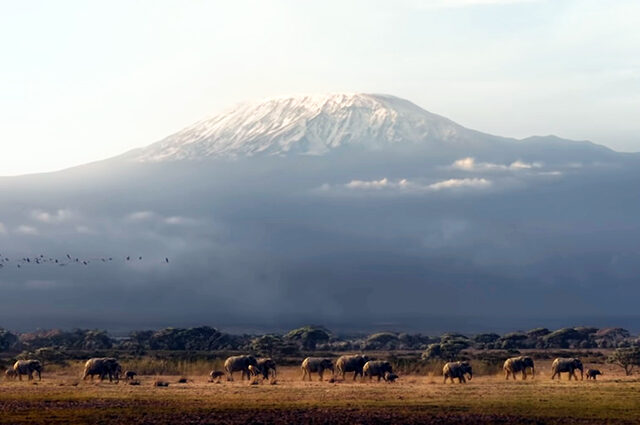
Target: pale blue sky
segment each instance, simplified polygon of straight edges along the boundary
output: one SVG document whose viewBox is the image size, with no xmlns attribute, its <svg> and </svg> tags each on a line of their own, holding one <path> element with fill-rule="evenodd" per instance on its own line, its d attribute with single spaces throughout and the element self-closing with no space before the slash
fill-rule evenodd
<svg viewBox="0 0 640 425">
<path fill-rule="evenodd" d="M 444 115 L 470 128 L 506 136 L 521 137 L 537 134 L 552 134 L 575 139 L 588 139 L 624 151 L 640 151 L 640 0 L 533 0 L 263 1 L 24 1 L 0 1 L 0 176 L 54 170 L 115 155 L 132 148 L 147 145 L 191 123 L 242 100 L 285 94 L 336 91 L 389 93 L 406 98 L 432 112 Z"/>
</svg>

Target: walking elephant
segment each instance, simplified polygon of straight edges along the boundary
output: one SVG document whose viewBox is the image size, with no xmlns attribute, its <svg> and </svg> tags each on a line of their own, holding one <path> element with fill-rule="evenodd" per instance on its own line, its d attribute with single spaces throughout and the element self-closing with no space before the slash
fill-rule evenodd
<svg viewBox="0 0 640 425">
<path fill-rule="evenodd" d="M 268 379 L 271 377 L 275 378 L 277 372 L 276 367 L 277 369 L 276 363 L 273 359 L 269 358 L 261 358 L 257 360 L 257 365 L 258 373 L 262 375 L 263 379 Z"/>
<path fill-rule="evenodd" d="M 324 380 L 323 379 L 323 375 L 325 370 L 329 370 L 334 374 L 334 368 L 332 360 L 327 358 L 312 357 L 306 357 L 303 361 L 301 366 L 303 374 L 302 378 L 303 382 L 307 376 L 311 382 L 311 373 L 318 373 L 320 381 Z"/>
<path fill-rule="evenodd" d="M 472 367 L 468 362 L 464 361 L 460 361 L 456 362 L 449 362 L 444 365 L 443 369 L 444 383 L 446 383 L 449 378 L 453 384 L 454 378 L 458 379 L 460 383 L 466 383 L 465 375 L 468 375 L 468 379 L 471 380 L 472 378 Z"/>
<path fill-rule="evenodd" d="M 29 380 L 33 380 L 33 373 L 36 372 L 39 380 L 41 380 L 41 373 L 43 368 L 41 363 L 37 360 L 17 360 L 13 366 L 13 370 L 17 375 L 19 380 L 22 380 L 22 375 L 27 375 Z"/>
<path fill-rule="evenodd" d="M 124 372 L 125 381 L 130 380 L 134 380 L 137 375 L 138 375 L 137 372 L 130 370 L 128 370 Z"/>
<path fill-rule="evenodd" d="M 561 373 L 565 372 L 569 373 L 569 381 L 573 376 L 577 381 L 577 377 L 575 373 L 575 369 L 580 370 L 581 374 L 581 379 L 584 379 L 583 365 L 580 359 L 574 358 L 556 358 L 552 364 L 552 374 L 551 379 L 553 380 L 556 375 L 561 379 Z"/>
<path fill-rule="evenodd" d="M 233 373 L 240 371 L 241 373 L 241 379 L 244 379 L 245 375 L 248 379 L 251 379 L 251 373 L 248 366 L 253 366 L 257 368 L 257 362 L 256 358 L 250 355 L 241 355 L 239 356 L 232 356 L 227 358 L 224 364 L 224 369 L 227 376 L 227 381 L 233 381 Z"/>
<path fill-rule="evenodd" d="M 122 373 L 122 368 L 117 359 L 110 357 L 105 357 L 103 358 L 92 358 L 86 361 L 82 380 L 86 380 L 89 375 L 93 381 L 94 375 L 99 375 L 101 382 L 107 375 L 111 383 L 114 379 L 117 383 Z"/>
<path fill-rule="evenodd" d="M 591 379 L 596 380 L 598 375 L 602 375 L 602 373 L 600 370 L 596 369 L 587 369 L 586 373 L 587 377 L 587 380 Z"/>
<path fill-rule="evenodd" d="M 362 378 L 363 374 L 363 368 L 366 362 L 369 360 L 367 356 L 359 355 L 345 355 L 338 358 L 336 362 L 336 367 L 338 374 L 340 374 L 343 380 L 345 379 L 345 373 L 350 372 L 354 372 L 353 380 L 355 380 L 359 374 Z"/>
<path fill-rule="evenodd" d="M 515 381 L 516 377 L 516 373 L 521 372 L 523 381 L 527 379 L 527 370 L 531 368 L 532 379 L 535 375 L 534 363 L 532 358 L 528 356 L 519 356 L 517 357 L 513 357 L 508 359 L 504 362 L 503 369 L 505 373 L 505 379 L 507 379 L 508 381 L 510 374 Z"/>
<path fill-rule="evenodd" d="M 393 373 L 392 367 L 390 363 L 386 361 L 368 361 L 363 368 L 363 376 L 367 376 L 371 379 L 375 376 L 380 382 L 380 379 L 387 379 L 385 377 L 387 373 Z"/>
</svg>

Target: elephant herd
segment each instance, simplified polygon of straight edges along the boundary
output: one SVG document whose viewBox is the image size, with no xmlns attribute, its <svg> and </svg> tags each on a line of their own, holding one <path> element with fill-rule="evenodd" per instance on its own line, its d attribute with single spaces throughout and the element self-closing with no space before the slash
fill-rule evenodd
<svg viewBox="0 0 640 425">
<path fill-rule="evenodd" d="M 344 380 L 347 373 L 353 373 L 353 381 L 358 377 L 381 380 L 392 382 L 398 378 L 388 361 L 369 359 L 366 355 L 342 355 L 334 362 L 331 358 L 315 357 L 307 357 L 301 362 L 302 380 L 312 380 L 312 374 L 317 374 L 321 382 L 326 371 L 330 371 L 333 379 L 336 375 Z M 259 358 L 249 355 L 229 356 L 224 363 L 224 372 L 215 370 L 210 373 L 211 380 L 215 381 L 225 376 L 228 381 L 233 381 L 233 373 L 241 372 L 241 379 L 259 377 L 263 379 L 275 378 L 277 366 L 272 358 Z M 121 375 L 130 380 L 137 375 L 135 371 L 124 371 L 116 358 L 110 357 L 90 358 L 85 364 L 82 380 L 96 376 L 103 380 L 108 377 L 109 381 L 119 381 Z M 507 359 L 504 363 L 503 370 L 507 381 L 511 376 L 515 381 L 517 373 L 526 381 L 529 370 L 535 378 L 535 369 L 533 359 L 528 356 L 519 356 Z M 5 372 L 7 379 L 21 379 L 26 374 L 31 381 L 35 372 L 40 381 L 43 368 L 39 360 L 17 360 L 13 366 Z M 580 371 L 582 380 L 584 376 L 584 368 L 581 360 L 576 358 L 555 358 L 551 368 L 551 380 L 563 373 L 568 373 L 570 379 L 577 379 L 576 370 Z M 447 362 L 442 371 L 444 382 L 457 380 L 462 383 L 472 379 L 472 367 L 467 361 Z M 587 379 L 594 379 L 603 373 L 596 369 L 587 369 Z"/>
</svg>

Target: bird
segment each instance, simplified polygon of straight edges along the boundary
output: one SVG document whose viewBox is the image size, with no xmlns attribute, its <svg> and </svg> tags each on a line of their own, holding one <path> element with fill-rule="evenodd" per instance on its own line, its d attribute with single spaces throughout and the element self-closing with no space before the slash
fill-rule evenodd
<svg viewBox="0 0 640 425">
<path fill-rule="evenodd" d="M 169 263 L 169 260 L 166 256 L 165 258 L 165 262 L 168 263 Z"/>
</svg>

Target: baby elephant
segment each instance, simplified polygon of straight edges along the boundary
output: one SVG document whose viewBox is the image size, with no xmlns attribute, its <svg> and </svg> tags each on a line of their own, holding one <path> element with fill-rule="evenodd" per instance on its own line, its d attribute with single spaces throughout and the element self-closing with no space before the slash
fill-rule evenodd
<svg viewBox="0 0 640 425">
<path fill-rule="evenodd" d="M 378 381 L 379 381 L 385 377 L 387 373 L 393 373 L 392 367 L 390 363 L 386 361 L 368 361 L 363 368 L 363 375 L 367 376 L 371 379 L 376 376 Z"/>
<path fill-rule="evenodd" d="M 137 372 L 133 371 L 127 370 L 124 374 L 126 382 L 128 380 L 132 380 L 138 375 Z"/>
<path fill-rule="evenodd" d="M 17 379 L 18 375 L 18 374 L 14 369 L 10 368 L 8 368 L 5 372 L 5 376 L 7 380 L 13 380 Z"/>
<path fill-rule="evenodd" d="M 396 379 L 398 379 L 398 375 L 394 373 L 388 372 L 386 372 L 384 376 L 384 380 L 388 382 L 395 382 Z"/>
<path fill-rule="evenodd" d="M 220 382 L 220 380 L 224 375 L 225 377 L 225 372 L 212 370 L 210 373 L 210 382 Z"/>
<path fill-rule="evenodd" d="M 587 379 L 591 379 L 596 380 L 596 379 L 598 375 L 602 375 L 602 373 L 600 370 L 596 369 L 589 369 L 586 371 Z"/>
</svg>

